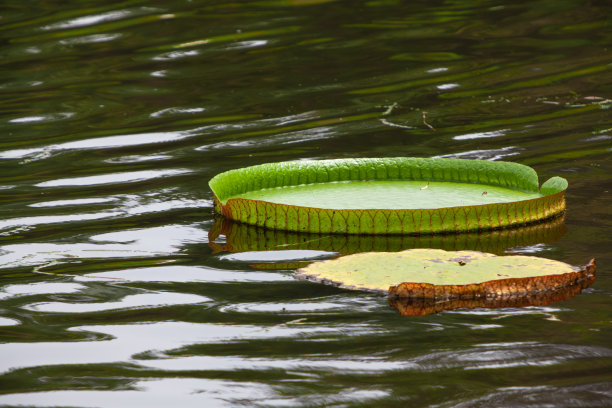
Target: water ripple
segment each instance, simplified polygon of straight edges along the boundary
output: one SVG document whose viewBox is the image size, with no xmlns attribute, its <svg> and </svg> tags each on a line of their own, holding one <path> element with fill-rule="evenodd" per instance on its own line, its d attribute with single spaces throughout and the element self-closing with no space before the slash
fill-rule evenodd
<svg viewBox="0 0 612 408">
<path fill-rule="evenodd" d="M 469 349 L 438 352 L 418 357 L 415 361 L 418 365 L 428 370 L 459 368 L 467 370 L 484 369 L 497 369 L 515 367 L 536 366 L 540 367 L 551 365 L 560 364 L 568 360 L 589 358 L 594 359 L 605 357 L 612 357 L 612 349 L 601 347 L 593 347 L 565 344 L 552 344 L 528 342 L 518 342 L 516 343 L 501 343 L 476 345 Z"/>
<path fill-rule="evenodd" d="M 220 256 L 219 259 L 228 261 L 239 262 L 279 262 L 302 261 L 328 258 L 339 255 L 334 252 L 310 250 L 278 250 L 280 251 L 271 250 L 267 251 L 252 251 L 233 253 Z"/>
<path fill-rule="evenodd" d="M 313 370 L 320 371 L 362 373 L 373 373 L 405 369 L 411 365 L 403 361 L 385 361 L 377 357 L 365 356 L 356 356 L 352 358 L 336 359 L 323 356 L 304 356 L 298 359 L 282 358 L 250 358 L 226 356 L 188 356 L 182 357 L 147 359 L 139 360 L 139 363 L 146 367 L 155 369 L 176 371 L 185 369 L 192 370 L 262 370 L 279 369 L 299 371 L 309 371 Z"/>
<path fill-rule="evenodd" d="M 65 262 L 69 263 L 74 261 L 95 258 L 101 259 L 112 258 L 127 259 L 131 257 L 156 256 L 170 255 L 175 256 L 181 255 L 178 251 L 187 243 L 207 243 L 207 234 L 205 230 L 196 227 L 180 225 L 167 225 L 162 227 L 158 227 L 110 232 L 89 237 L 89 242 L 73 243 L 28 243 L 4 245 L 0 247 L 0 267 L 13 267 L 31 265 L 53 265 L 57 262 Z"/>
<path fill-rule="evenodd" d="M 62 22 L 58 22 L 53 24 L 41 27 L 42 30 L 59 30 L 80 27 L 98 24 L 103 22 L 119 20 L 130 16 L 134 13 L 127 10 L 117 10 L 95 15 L 82 16 L 74 19 Z"/>
<path fill-rule="evenodd" d="M 29 310 L 48 313 L 89 313 L 120 309 L 164 307 L 173 305 L 194 304 L 199 304 L 212 300 L 202 296 L 164 292 L 148 293 L 129 295 L 118 301 L 112 302 L 80 302 L 73 299 L 71 302 L 50 302 L 30 304 L 24 307 L 25 310 Z"/>
<path fill-rule="evenodd" d="M 179 175 L 189 173 L 189 169 L 169 169 L 167 170 L 147 170 L 119 173 L 115 173 L 100 175 L 71 178 L 66 178 L 48 181 L 35 184 L 38 187 L 52 187 L 75 186 L 86 186 L 108 184 L 113 184 L 133 182 L 138 182 L 158 178 Z"/>
<path fill-rule="evenodd" d="M 514 407 L 519 406 L 528 408 L 543 407 L 602 407 L 609 407 L 612 403 L 612 382 L 600 382 L 598 383 L 563 386 L 544 385 L 507 387 L 502 387 L 481 397 L 456 403 L 452 403 L 445 406 L 456 408 L 463 408 L 489 406 L 502 407 Z"/>
<path fill-rule="evenodd" d="M 38 392 L 34 393 L 17 393 L 0 396 L 0 403 L 8 405 L 28 405 L 45 406 L 52 400 L 54 405 L 89 407 L 98 407 L 100 403 L 103 407 L 144 406 L 155 408 L 161 408 L 175 405 L 186 408 L 196 408 L 204 406 L 213 408 L 242 406 L 247 400 L 251 404 L 267 403 L 275 400 L 269 396 L 276 394 L 271 387 L 257 382 L 247 381 L 235 381 L 216 379 L 178 379 L 164 378 L 162 379 L 150 379 L 131 382 L 127 389 L 119 390 L 94 390 Z M 279 395 L 277 400 L 284 400 Z"/>
<path fill-rule="evenodd" d="M 60 282 L 44 282 L 42 283 L 38 283 L 15 285 L 8 285 L 2 288 L 0 292 L 0 299 L 4 299 L 25 296 L 45 294 L 72 293 L 85 289 L 86 287 L 78 283 Z"/>
<path fill-rule="evenodd" d="M 107 281 L 110 279 L 115 281 L 136 282 L 212 282 L 223 283 L 238 282 L 242 283 L 251 282 L 263 282 L 292 281 L 293 278 L 284 274 L 252 271 L 246 272 L 218 269 L 207 267 L 184 266 L 180 265 L 173 265 L 171 266 L 159 266 L 148 268 L 124 269 L 113 271 L 98 272 L 89 274 L 79 277 L 75 277 L 75 281 Z"/>
<path fill-rule="evenodd" d="M 447 154 L 435 156 L 433 157 L 446 158 L 476 159 L 483 160 L 499 160 L 505 157 L 509 157 L 519 155 L 522 148 L 515 146 L 508 146 L 497 149 L 481 150 L 475 150 L 456 153 Z"/>
<path fill-rule="evenodd" d="M 75 141 L 41 147 L 37 148 L 12 150 L 0 152 L 0 159 L 14 159 L 40 155 L 44 153 L 46 158 L 51 153 L 66 150 L 82 150 L 103 149 L 134 146 L 139 146 L 156 143 L 165 143 L 173 141 L 177 141 L 193 135 L 196 131 L 159 132 L 112 136 Z"/>
<path fill-rule="evenodd" d="M 328 326 L 309 324 L 293 324 L 270 326 L 242 324 L 228 324 L 169 322 L 79 326 L 69 330 L 102 333 L 109 337 L 102 340 L 71 342 L 49 342 L 0 344 L 0 353 L 5 356 L 0 363 L 0 372 L 15 368 L 47 365 L 64 364 L 67 358 L 73 364 L 88 364 L 111 363 L 118 361 L 127 361 L 148 364 L 148 360 L 133 360 L 133 356 L 152 351 L 172 350 L 191 344 L 220 344 L 257 339 L 299 338 L 303 341 L 323 335 L 333 336 L 334 334 L 352 332 L 356 334 L 374 330 L 360 325 L 340 325 Z"/>
<path fill-rule="evenodd" d="M 47 224 L 57 224 L 70 222 L 89 221 L 114 217 L 120 215 L 120 212 L 112 211 L 106 211 L 108 212 L 88 213 L 75 213 L 63 215 L 37 216 L 5 219 L 0 221 L 0 229 L 4 229 L 27 226 L 37 226 Z"/>
</svg>

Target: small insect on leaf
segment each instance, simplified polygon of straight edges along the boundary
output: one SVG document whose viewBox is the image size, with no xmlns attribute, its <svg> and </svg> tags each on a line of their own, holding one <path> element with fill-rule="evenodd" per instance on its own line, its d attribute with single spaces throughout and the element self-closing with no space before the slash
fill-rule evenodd
<svg viewBox="0 0 612 408">
<path fill-rule="evenodd" d="M 460 264 L 458 265 L 462 266 L 466 265 L 466 262 L 462 260 L 461 260 L 457 262 Z"/>
<path fill-rule="evenodd" d="M 486 196 L 488 194 L 487 191 L 483 191 L 482 196 Z"/>
<path fill-rule="evenodd" d="M 423 190 L 428 189 L 429 186 L 429 182 L 427 182 L 427 184 L 423 187 L 420 189 Z"/>
</svg>

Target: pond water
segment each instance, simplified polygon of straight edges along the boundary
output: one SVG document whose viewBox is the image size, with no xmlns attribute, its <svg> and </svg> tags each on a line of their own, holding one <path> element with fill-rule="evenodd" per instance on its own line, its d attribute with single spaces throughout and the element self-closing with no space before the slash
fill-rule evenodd
<svg viewBox="0 0 612 408">
<path fill-rule="evenodd" d="M 0 357 L 0 406 L 145 407 L 329 407 L 612 406 L 612 114 L 611 5 L 606 1 L 366 1 L 286 0 L 240 1 L 104 1 L 24 2 L 8 0 L 0 12 L 0 124 Z M 452 237 L 339 237 L 274 233 L 225 223 L 215 218 L 208 180 L 222 171 L 261 163 L 290 160 L 401 156 L 447 157 L 514 161 L 534 167 L 543 181 L 557 174 L 568 179 L 567 212 L 562 221 L 521 231 Z M 499 254 L 530 254 L 578 265 L 597 257 L 597 280 L 580 294 L 546 304 L 496 309 L 468 307 L 421 316 L 402 316 L 384 297 L 293 279 L 296 266 L 365 249 L 398 250 L 413 247 L 488 249 Z"/>
</svg>

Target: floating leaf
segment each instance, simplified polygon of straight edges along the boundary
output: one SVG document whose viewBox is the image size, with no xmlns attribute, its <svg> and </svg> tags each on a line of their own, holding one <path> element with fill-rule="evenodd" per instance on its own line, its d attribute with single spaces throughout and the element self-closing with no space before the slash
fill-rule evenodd
<svg viewBox="0 0 612 408">
<path fill-rule="evenodd" d="M 295 277 L 333 284 L 345 288 L 387 293 L 390 297 L 411 298 L 425 298 L 437 300 L 459 299 L 463 300 L 524 295 L 556 290 L 579 283 L 595 275 L 595 262 L 594 258 L 583 270 L 578 271 L 569 265 L 558 261 L 529 256 L 502 256 L 474 251 L 447 251 L 436 249 L 411 249 L 400 252 L 373 252 L 350 255 L 331 260 L 313 263 L 297 272 Z"/>
<path fill-rule="evenodd" d="M 451 233 L 501 228 L 533 223 L 556 216 L 565 210 L 564 192 L 567 187 L 567 180 L 555 176 L 538 189 L 538 176 L 532 168 L 515 163 L 457 159 L 384 158 L 380 159 L 350 159 L 272 163 L 228 171 L 215 176 L 209 183 L 215 197 L 215 210 L 227 218 L 249 224 L 268 228 L 304 232 L 356 234 L 402 234 Z"/>
</svg>

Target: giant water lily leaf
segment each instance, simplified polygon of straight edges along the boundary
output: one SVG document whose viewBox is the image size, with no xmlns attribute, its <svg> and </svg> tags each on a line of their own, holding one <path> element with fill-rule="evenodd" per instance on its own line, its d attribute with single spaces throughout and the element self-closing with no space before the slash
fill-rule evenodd
<svg viewBox="0 0 612 408">
<path fill-rule="evenodd" d="M 595 274 L 595 260 L 582 270 L 576 270 L 570 265 L 557 261 L 531 256 L 502 256 L 474 251 L 447 251 L 436 249 L 412 249 L 396 253 L 384 252 L 361 253 L 314 263 L 298 271 L 295 277 L 333 284 L 346 288 L 387 293 L 392 297 L 442 299 L 472 299 L 511 296 L 549 291 L 576 284 Z"/>
<path fill-rule="evenodd" d="M 214 252 L 237 252 L 278 250 L 319 250 L 338 253 L 345 255 L 349 254 L 374 251 L 383 252 L 395 252 L 412 248 L 436 248 L 448 250 L 474 250 L 499 254 L 510 248 L 526 246 L 557 241 L 565 234 L 567 229 L 564 223 L 564 217 L 560 216 L 540 223 L 519 227 L 458 234 L 396 235 L 379 234 L 375 235 L 301 233 L 292 231 L 274 230 L 237 222 L 223 217 L 216 217 L 213 225 L 208 234 L 208 244 Z M 221 242 L 216 241 L 222 236 Z"/>
<path fill-rule="evenodd" d="M 537 222 L 560 214 L 565 210 L 564 192 L 567 187 L 567 180 L 555 176 L 538 188 L 538 176 L 532 168 L 517 163 L 456 159 L 396 158 L 370 158 L 272 163 L 228 171 L 215 176 L 209 183 L 214 194 L 216 211 L 226 217 L 244 223 L 267 228 L 303 232 L 357 234 L 415 234 L 475 231 L 508 227 Z"/>
</svg>

